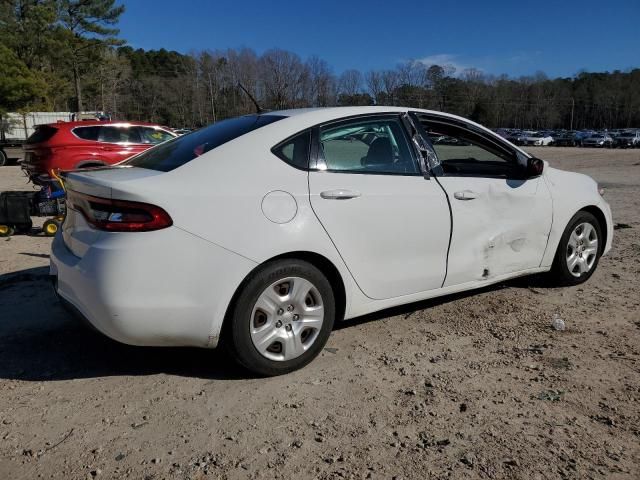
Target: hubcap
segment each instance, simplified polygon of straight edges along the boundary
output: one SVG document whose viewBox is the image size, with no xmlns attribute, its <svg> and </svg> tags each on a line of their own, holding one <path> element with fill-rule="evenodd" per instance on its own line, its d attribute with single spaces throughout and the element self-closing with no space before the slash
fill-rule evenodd
<svg viewBox="0 0 640 480">
<path fill-rule="evenodd" d="M 578 277 L 592 269 L 597 257 L 598 247 L 598 239 L 596 229 L 589 223 L 582 223 L 577 225 L 571 234 L 567 245 L 566 260 L 568 269 L 573 276 Z"/>
<path fill-rule="evenodd" d="M 252 311 L 250 330 L 251 337 L 253 344 L 260 354 L 271 360 L 278 361 L 287 361 L 298 357 L 310 348 L 317 338 L 324 320 L 324 308 L 322 298 L 316 287 L 309 281 L 300 277 L 289 277 L 277 281 L 266 288 L 259 297 Z"/>
</svg>

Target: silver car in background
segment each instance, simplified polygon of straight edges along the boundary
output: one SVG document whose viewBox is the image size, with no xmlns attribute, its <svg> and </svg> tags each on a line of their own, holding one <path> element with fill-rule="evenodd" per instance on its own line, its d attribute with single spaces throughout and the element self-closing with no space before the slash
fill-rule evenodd
<svg viewBox="0 0 640 480">
<path fill-rule="evenodd" d="M 609 134 L 603 133 L 596 133 L 586 138 L 582 141 L 582 145 L 586 147 L 613 147 L 613 138 Z"/>
<path fill-rule="evenodd" d="M 640 131 L 629 131 L 622 133 L 615 138 L 614 146 L 621 148 L 636 148 L 640 147 Z"/>
</svg>

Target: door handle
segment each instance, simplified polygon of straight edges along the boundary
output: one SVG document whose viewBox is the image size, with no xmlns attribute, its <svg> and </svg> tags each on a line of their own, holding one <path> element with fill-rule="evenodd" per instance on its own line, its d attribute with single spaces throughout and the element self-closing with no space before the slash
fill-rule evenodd
<svg viewBox="0 0 640 480">
<path fill-rule="evenodd" d="M 454 193 L 454 198 L 460 200 L 472 200 L 478 197 L 478 193 L 469 190 L 465 190 L 463 191 L 459 191 Z"/>
<path fill-rule="evenodd" d="M 326 199 L 344 200 L 349 199 L 356 198 L 361 196 L 360 192 L 348 190 L 340 189 L 325 191 L 320 193 L 321 198 Z"/>
</svg>

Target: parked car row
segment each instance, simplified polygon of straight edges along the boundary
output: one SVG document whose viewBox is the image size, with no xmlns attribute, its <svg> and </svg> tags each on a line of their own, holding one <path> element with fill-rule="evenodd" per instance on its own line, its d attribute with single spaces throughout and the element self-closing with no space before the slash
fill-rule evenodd
<svg viewBox="0 0 640 480">
<path fill-rule="evenodd" d="M 608 131 L 580 130 L 582 131 L 562 130 L 543 130 L 537 131 L 513 129 L 500 128 L 495 130 L 499 135 L 517 145 L 524 146 L 547 146 L 551 145 L 558 146 L 590 147 L 611 148 L 640 148 L 640 129 L 614 130 Z"/>
</svg>

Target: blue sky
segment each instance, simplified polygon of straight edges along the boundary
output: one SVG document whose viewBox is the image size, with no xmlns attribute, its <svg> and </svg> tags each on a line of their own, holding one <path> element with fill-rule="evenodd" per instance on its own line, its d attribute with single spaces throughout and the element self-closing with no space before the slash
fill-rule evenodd
<svg viewBox="0 0 640 480">
<path fill-rule="evenodd" d="M 452 64 L 458 68 L 475 67 L 492 74 L 527 75 L 542 71 L 553 77 L 574 75 L 581 70 L 600 71 L 640 67 L 640 0 L 594 1 L 471 1 L 367 0 L 282 1 L 224 0 L 120 0 L 127 6 L 120 22 L 121 36 L 135 48 L 155 49 L 164 48 L 186 53 L 193 50 L 250 47 L 259 53 L 274 47 L 290 50 L 305 58 L 315 54 L 326 60 L 337 74 L 350 68 L 363 70 L 393 68 L 398 62 L 409 59 L 424 59 L 427 63 Z"/>
</svg>

